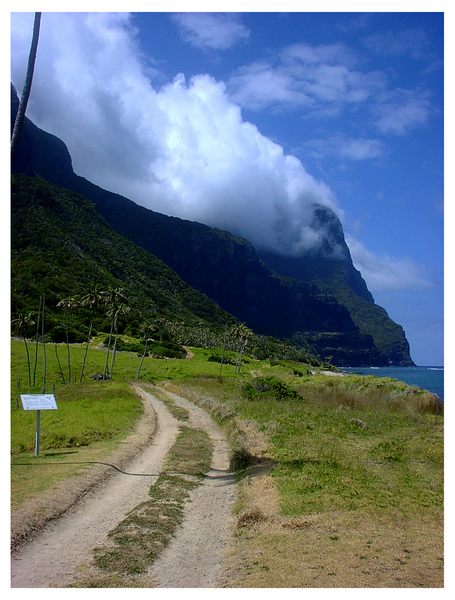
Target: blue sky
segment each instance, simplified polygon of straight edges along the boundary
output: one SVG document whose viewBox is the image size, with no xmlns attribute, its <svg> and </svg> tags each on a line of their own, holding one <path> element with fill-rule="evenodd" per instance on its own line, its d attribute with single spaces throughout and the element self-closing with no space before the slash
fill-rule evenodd
<svg viewBox="0 0 455 600">
<path fill-rule="evenodd" d="M 443 121 L 443 13 L 147 13 L 90 15 L 44 14 L 39 52 L 29 115 L 38 125 L 62 138 L 68 144 L 77 173 L 151 208 L 234 230 L 250 238 L 257 246 L 269 244 L 278 251 L 296 254 L 317 243 L 308 224 L 310 203 L 316 200 L 335 209 L 341 218 L 355 265 L 359 268 L 375 298 L 406 331 L 415 363 L 435 365 L 443 363 Z M 20 91 L 31 26 L 30 14 L 12 16 L 12 79 Z M 284 225 L 285 236 L 274 236 L 277 211 Z"/>
</svg>

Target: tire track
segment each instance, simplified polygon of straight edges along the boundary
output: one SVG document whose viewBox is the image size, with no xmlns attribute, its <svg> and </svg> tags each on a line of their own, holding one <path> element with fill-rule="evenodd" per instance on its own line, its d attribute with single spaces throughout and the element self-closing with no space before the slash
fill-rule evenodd
<svg viewBox="0 0 455 600">
<path fill-rule="evenodd" d="M 157 587 L 170 588 L 194 587 L 216 587 L 223 573 L 223 555 L 231 539 L 234 523 L 232 507 L 236 497 L 236 483 L 235 476 L 229 472 L 229 447 L 224 435 L 209 414 L 189 401 L 166 390 L 162 390 L 175 404 L 189 411 L 189 426 L 206 430 L 212 440 L 214 447 L 211 469 L 206 475 L 204 483 L 193 491 L 185 509 L 183 524 L 169 545 L 148 571 Z"/>
<path fill-rule="evenodd" d="M 147 498 L 149 488 L 157 480 L 157 475 L 134 477 L 119 473 L 115 473 L 103 484 L 91 490 L 76 504 L 60 518 L 50 523 L 35 539 L 21 547 L 12 557 L 11 566 L 11 588 L 21 588 L 62 587 L 77 580 L 79 567 L 90 562 L 93 548 L 105 540 L 108 532 L 112 529 L 138 504 Z M 175 440 L 178 430 L 178 422 L 161 402 L 151 394 L 144 392 L 139 386 L 134 385 L 135 392 L 152 406 L 156 414 L 158 426 L 151 444 L 144 449 L 139 456 L 128 465 L 128 471 L 135 473 L 159 473 L 164 459 Z"/>
</svg>

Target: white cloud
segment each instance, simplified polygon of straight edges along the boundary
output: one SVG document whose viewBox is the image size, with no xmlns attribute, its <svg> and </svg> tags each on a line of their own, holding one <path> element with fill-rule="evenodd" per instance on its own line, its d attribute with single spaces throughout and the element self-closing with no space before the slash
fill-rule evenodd
<svg viewBox="0 0 455 600">
<path fill-rule="evenodd" d="M 285 48 L 281 53 L 281 58 L 284 63 L 292 63 L 299 62 L 303 64 L 340 64 L 353 66 L 357 61 L 356 57 L 350 49 L 345 45 L 340 43 L 324 44 L 314 46 L 304 43 L 297 43 Z"/>
<path fill-rule="evenodd" d="M 142 64 L 129 18 L 125 15 L 66 13 L 44 13 L 36 71 L 29 107 L 29 116 L 41 127 L 66 141 L 72 156 L 75 171 L 101 186 L 126 196 L 151 209 L 227 229 L 246 237 L 258 246 L 264 246 L 287 253 L 296 253 L 321 243 L 323 232 L 311 229 L 314 202 L 337 209 L 330 188 L 312 178 L 297 158 L 285 154 L 283 148 L 262 135 L 254 125 L 242 119 L 240 108 L 229 99 L 224 84 L 206 75 L 198 76 L 187 82 L 182 74 L 161 88 L 154 88 Z M 29 43 L 22 33 L 30 30 L 30 19 L 16 14 L 12 22 L 12 78 L 20 91 Z"/>
<path fill-rule="evenodd" d="M 425 31 L 420 29 L 408 29 L 400 31 L 390 31 L 382 32 L 367 36 L 363 40 L 364 44 L 372 51 L 380 55 L 393 56 L 406 55 L 418 59 L 428 57 L 429 40 Z"/>
<path fill-rule="evenodd" d="M 414 92 L 406 89 L 394 89 L 396 90 L 385 92 L 377 97 L 377 101 L 373 109 L 373 113 L 375 117 L 375 124 L 378 130 L 382 133 L 389 133 L 401 135 L 407 133 L 416 127 L 425 125 L 427 121 L 430 108 L 430 104 L 427 93 L 423 91 Z"/>
<path fill-rule="evenodd" d="M 348 138 L 343 140 L 340 146 L 340 154 L 342 158 L 356 161 L 373 159 L 382 156 L 383 152 L 383 147 L 381 142 L 377 140 L 360 138 Z"/>
<path fill-rule="evenodd" d="M 248 109 L 257 111 L 266 110 L 281 111 L 301 108 L 303 116 L 315 118 L 329 118 L 339 115 L 348 108 L 357 109 L 361 107 L 371 115 L 370 122 L 380 133 L 402 135 L 426 124 L 430 109 L 429 94 L 426 90 L 416 89 L 391 88 L 386 73 L 376 70 L 361 70 L 358 58 L 346 45 L 337 43 L 313 46 L 301 43 L 290 46 L 277 53 L 276 59 L 257 61 L 241 67 L 228 79 L 228 89 L 233 100 Z M 389 53 L 395 53 L 413 40 L 410 31 L 409 38 L 403 35 L 391 49 Z M 352 148 L 352 158 L 357 150 L 360 156 L 367 148 L 364 143 L 362 147 Z M 386 43 L 386 39 L 381 37 L 381 43 Z"/>
<path fill-rule="evenodd" d="M 335 133 L 323 138 L 317 138 L 307 141 L 303 146 L 303 153 L 311 156 L 315 158 L 335 157 L 342 161 L 357 161 L 370 160 L 380 158 L 383 154 L 383 145 L 380 140 L 364 138 L 352 138 L 340 133 Z"/>
<path fill-rule="evenodd" d="M 203 49 L 218 50 L 224 50 L 245 41 L 249 38 L 249 31 L 247 27 L 241 23 L 238 15 L 226 13 L 177 13 L 172 16 L 173 21 L 175 22 L 183 39 L 195 47 Z"/>
<path fill-rule="evenodd" d="M 431 283 L 422 271 L 422 268 L 417 265 L 409 258 L 395 258 L 388 256 L 375 254 L 369 250 L 358 240 L 350 235 L 346 235 L 346 241 L 350 250 L 354 265 L 361 273 L 371 291 L 418 289 L 431 287 Z"/>
<path fill-rule="evenodd" d="M 278 55 L 276 60 L 251 63 L 238 69 L 228 81 L 229 90 L 234 100 L 249 109 L 260 110 L 267 108 L 294 108 L 298 106 L 313 107 L 320 111 L 322 107 L 328 107 L 333 110 L 346 105 L 365 102 L 375 94 L 385 89 L 385 76 L 378 71 L 362 72 L 354 68 L 357 61 L 353 53 L 344 44 L 336 44 L 313 46 L 306 44 L 295 44 L 284 49 Z"/>
<path fill-rule="evenodd" d="M 309 106 L 313 104 L 313 99 L 302 88 L 299 82 L 294 79 L 291 73 L 283 69 L 273 68 L 268 62 L 256 62 L 241 68 L 229 79 L 229 89 L 233 100 L 243 106 L 255 110 L 260 110 L 270 107 Z"/>
</svg>

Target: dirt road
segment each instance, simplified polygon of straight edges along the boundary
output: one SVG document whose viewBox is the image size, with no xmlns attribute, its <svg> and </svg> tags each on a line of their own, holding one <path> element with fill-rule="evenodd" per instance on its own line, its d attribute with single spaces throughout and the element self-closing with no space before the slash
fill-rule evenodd
<svg viewBox="0 0 455 600">
<path fill-rule="evenodd" d="M 11 587 L 62 587 L 77 581 L 81 566 L 90 562 L 93 548 L 105 541 L 108 532 L 120 522 L 130 510 L 146 499 L 148 490 L 157 477 L 166 454 L 174 442 L 178 431 L 179 423 L 153 394 L 134 386 L 137 392 L 145 402 L 150 402 L 156 414 L 158 427 L 152 443 L 131 463 L 123 470 L 141 475 L 126 475 L 119 473 L 113 475 L 104 483 L 87 494 L 61 518 L 49 524 L 34 540 L 20 548 L 11 558 Z M 214 586 L 221 571 L 222 553 L 228 541 L 231 527 L 231 507 L 235 497 L 235 481 L 227 474 L 228 456 L 227 445 L 220 431 L 209 415 L 191 403 L 179 398 L 172 399 L 188 410 L 190 415 L 190 426 L 198 427 L 207 431 L 213 440 L 215 447 L 211 471 L 205 483 L 195 490 L 187 507 L 182 528 L 149 572 L 159 587 L 201 587 Z"/>
<path fill-rule="evenodd" d="M 207 431 L 214 445 L 211 469 L 202 485 L 195 489 L 186 508 L 183 525 L 170 544 L 150 569 L 150 573 L 157 587 L 171 587 L 175 588 L 186 587 L 216 587 L 222 571 L 223 555 L 233 527 L 232 506 L 236 496 L 236 485 L 235 476 L 229 473 L 229 449 L 222 432 L 207 413 L 190 402 L 170 392 L 166 392 L 176 405 L 189 411 L 189 425 Z"/>
</svg>

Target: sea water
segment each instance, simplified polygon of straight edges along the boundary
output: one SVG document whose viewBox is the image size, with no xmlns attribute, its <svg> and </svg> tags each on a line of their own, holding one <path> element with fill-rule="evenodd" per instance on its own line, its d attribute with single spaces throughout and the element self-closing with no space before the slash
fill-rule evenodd
<svg viewBox="0 0 455 600">
<path fill-rule="evenodd" d="M 341 370 L 347 373 L 352 373 L 382 377 L 390 377 L 427 390 L 439 396 L 440 400 L 444 400 L 444 368 L 441 366 L 420 366 L 418 367 L 345 367 Z"/>
</svg>

